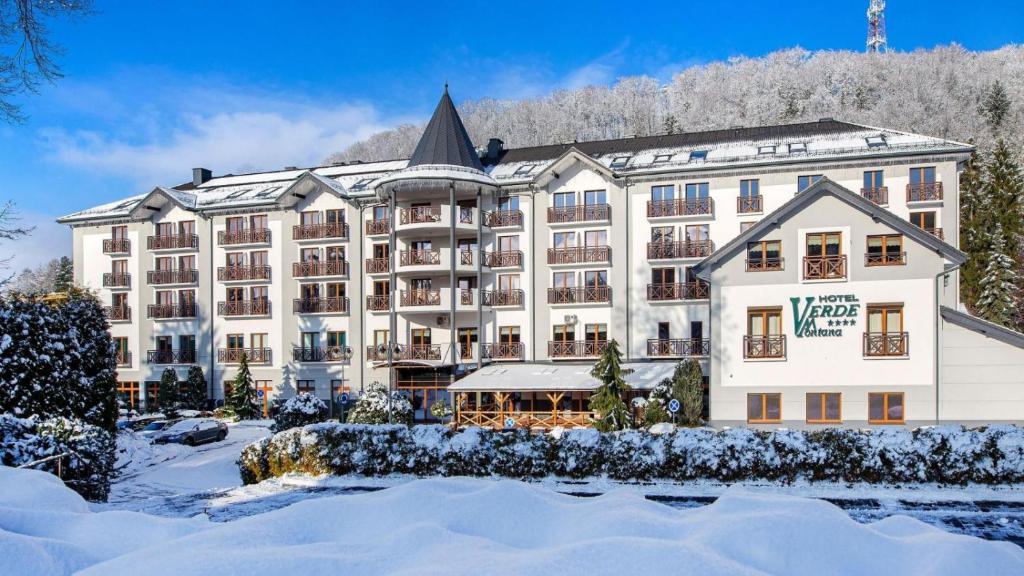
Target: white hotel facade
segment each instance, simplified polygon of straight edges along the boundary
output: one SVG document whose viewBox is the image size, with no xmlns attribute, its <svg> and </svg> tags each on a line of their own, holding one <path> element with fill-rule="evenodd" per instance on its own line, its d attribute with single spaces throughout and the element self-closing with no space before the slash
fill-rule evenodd
<svg viewBox="0 0 1024 576">
<path fill-rule="evenodd" d="M 957 294 L 959 173 L 972 148 L 958 142 L 825 119 L 817 122 L 509 149 L 496 139 L 474 148 L 446 92 L 411 159 L 221 176 L 196 168 L 191 181 L 61 217 L 73 229 L 76 282 L 100 292 L 118 346 L 120 394 L 135 406 L 154 406 L 156 385 L 164 369 L 201 365 L 210 384 L 210 401 L 220 402 L 244 352 L 267 402 L 306 391 L 328 399 L 379 380 L 411 395 L 419 421 L 430 420 L 429 406 L 438 398 L 453 400 L 459 425 L 550 427 L 587 424 L 587 399 L 597 384 L 587 373 L 595 358 L 613 338 L 626 356 L 635 395 L 644 395 L 685 357 L 699 360 L 706 376 L 711 423 L 802 426 L 1024 421 L 1024 336 L 975 319 L 960 310 Z"/>
</svg>

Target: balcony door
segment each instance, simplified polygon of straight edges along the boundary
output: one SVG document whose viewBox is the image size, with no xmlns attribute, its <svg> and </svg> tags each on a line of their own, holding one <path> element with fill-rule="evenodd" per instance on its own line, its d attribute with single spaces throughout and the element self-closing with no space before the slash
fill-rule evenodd
<svg viewBox="0 0 1024 576">
<path fill-rule="evenodd" d="M 562 249 L 575 247 L 576 241 L 576 236 L 574 232 L 561 232 L 553 234 L 553 247 L 557 249 Z"/>
<path fill-rule="evenodd" d="M 585 327 L 585 340 L 588 342 L 593 342 L 595 343 L 607 341 L 607 325 L 602 323 L 598 324 L 587 324 Z"/>
<path fill-rule="evenodd" d="M 651 202 L 669 202 L 674 200 L 675 187 L 672 185 L 667 185 L 665 186 L 652 186 L 651 191 Z"/>
<path fill-rule="evenodd" d="M 690 337 L 692 340 L 699 341 L 703 339 L 703 321 L 690 321 Z"/>
<path fill-rule="evenodd" d="M 343 209 L 331 209 L 325 211 L 325 217 L 327 225 L 340 225 L 344 223 L 345 219 L 345 213 Z"/>
<path fill-rule="evenodd" d="M 675 284 L 676 274 L 675 268 L 652 268 L 652 285 L 668 285 Z"/>
<path fill-rule="evenodd" d="M 372 258 L 377 259 L 387 259 L 390 254 L 390 248 L 389 244 L 385 243 L 375 244 L 372 247 Z"/>
<path fill-rule="evenodd" d="M 174 297 L 172 291 L 163 290 L 161 291 L 157 291 L 155 295 L 157 304 L 163 306 L 172 306 L 174 303 Z"/>
<path fill-rule="evenodd" d="M 499 328 L 499 343 L 508 345 L 520 343 L 520 326 L 503 326 Z"/>
<path fill-rule="evenodd" d="M 686 239 L 687 242 L 693 244 L 704 243 L 709 240 L 709 227 L 706 223 L 699 225 L 688 225 L 685 227 Z"/>
<path fill-rule="evenodd" d="M 127 307 L 128 303 L 127 298 L 128 294 L 124 292 L 117 292 L 112 294 L 112 308 L 122 310 Z"/>
<path fill-rule="evenodd" d="M 430 251 L 432 248 L 432 242 L 429 240 L 419 240 L 410 242 L 410 250 L 415 252 L 422 251 Z"/>
<path fill-rule="evenodd" d="M 387 280 L 382 280 L 378 281 L 374 281 L 372 286 L 374 296 L 388 296 L 390 293 L 390 282 Z"/>
<path fill-rule="evenodd" d="M 411 329 L 411 344 L 414 346 L 430 346 L 432 343 L 431 329 L 427 328 Z"/>
<path fill-rule="evenodd" d="M 415 279 L 410 279 L 409 284 L 411 290 L 416 291 L 427 291 L 432 289 L 432 278 L 413 278 Z"/>
<path fill-rule="evenodd" d="M 172 336 L 158 336 L 156 339 L 156 349 L 159 353 L 158 356 L 165 358 L 170 356 L 173 352 L 173 343 Z"/>
<path fill-rule="evenodd" d="M 320 212 L 316 211 L 308 211 L 300 213 L 300 225 L 303 227 L 311 227 L 320 224 L 321 218 Z"/>
<path fill-rule="evenodd" d="M 319 348 L 320 336 L 319 332 L 303 332 L 301 335 L 301 346 L 303 350 L 311 350 Z"/>
<path fill-rule="evenodd" d="M 936 229 L 936 211 L 925 211 L 923 212 L 911 212 L 909 215 L 910 222 L 920 228 L 929 231 Z"/>
<path fill-rule="evenodd" d="M 163 237 L 170 236 L 174 235 L 175 231 L 175 227 L 174 223 L 165 222 L 167 223 L 160 223 L 156 224 L 156 235 Z"/>
<path fill-rule="evenodd" d="M 155 261 L 156 270 L 160 272 L 167 272 L 173 269 L 173 258 L 169 257 L 157 257 Z"/>
<path fill-rule="evenodd" d="M 326 249 L 326 262 L 339 263 L 345 260 L 345 246 L 328 246 Z"/>
<path fill-rule="evenodd" d="M 302 300 L 312 300 L 320 298 L 320 284 L 302 284 L 300 287 L 300 296 Z"/>
<path fill-rule="evenodd" d="M 519 196 L 504 196 L 498 199 L 498 210 L 504 212 L 513 212 L 519 210 Z"/>
<path fill-rule="evenodd" d="M 235 303 L 239 303 L 244 301 L 245 297 L 245 292 L 244 288 L 233 287 L 235 288 L 227 288 L 226 295 L 227 302 Z"/>
<path fill-rule="evenodd" d="M 573 325 L 565 324 L 554 325 L 553 330 L 553 340 L 556 342 L 571 342 L 575 341 L 575 330 Z"/>
<path fill-rule="evenodd" d="M 511 235 L 507 236 L 498 236 L 498 252 L 514 252 L 519 250 L 519 239 L 518 235 Z"/>
<path fill-rule="evenodd" d="M 876 334 L 899 334 L 903 332 L 903 306 L 894 304 L 892 305 L 873 305 L 868 307 L 868 332 Z"/>
<path fill-rule="evenodd" d="M 607 204 L 607 194 L 605 190 L 592 190 L 584 192 L 584 202 L 585 206 L 599 206 Z"/>
<path fill-rule="evenodd" d="M 688 203 L 695 203 L 707 200 L 709 193 L 709 184 L 705 182 L 703 183 L 698 183 L 686 184 L 685 189 L 685 198 Z"/>
<path fill-rule="evenodd" d="M 226 253 L 226 263 L 227 267 L 232 268 L 237 267 L 241 267 L 245 265 L 245 254 L 241 252 L 234 253 Z"/>
<path fill-rule="evenodd" d="M 111 229 L 111 236 L 113 240 L 122 241 L 127 240 L 127 226 L 113 226 Z"/>
<path fill-rule="evenodd" d="M 829 232 L 825 233 L 817 233 L 807 234 L 806 239 L 806 256 L 810 257 L 837 256 L 841 255 L 841 233 L 837 232 Z"/>
<path fill-rule="evenodd" d="M 748 311 L 748 335 L 752 338 L 764 338 L 774 336 L 782 335 L 782 313 L 780 309 L 756 309 Z"/>
<path fill-rule="evenodd" d="M 608 242 L 606 230 L 598 230 L 596 231 L 586 231 L 584 234 L 584 245 L 589 248 L 591 248 L 607 246 Z"/>
<path fill-rule="evenodd" d="M 242 232 L 245 228 L 244 224 L 245 220 L 243 217 L 228 217 L 225 221 L 226 231 L 230 234 Z"/>
<path fill-rule="evenodd" d="M 388 206 L 379 205 L 373 207 L 372 214 L 374 221 L 384 221 L 389 219 L 389 210 Z"/>
<path fill-rule="evenodd" d="M 658 322 L 658 340 L 662 341 L 666 341 L 671 339 L 671 330 L 669 322 Z"/>
<path fill-rule="evenodd" d="M 125 276 L 128 272 L 128 260 L 111 260 L 111 270 L 114 275 L 119 276 Z"/>
<path fill-rule="evenodd" d="M 245 339 L 244 334 L 227 334 L 227 349 L 232 350 L 240 350 L 245 348 Z"/>
<path fill-rule="evenodd" d="M 576 194 L 573 192 L 561 192 L 553 194 L 553 206 L 556 208 L 570 208 L 576 206 Z"/>
<path fill-rule="evenodd" d="M 934 184 L 936 175 L 935 167 L 918 167 L 916 168 L 911 168 L 909 172 L 910 182 L 911 185 Z"/>
</svg>

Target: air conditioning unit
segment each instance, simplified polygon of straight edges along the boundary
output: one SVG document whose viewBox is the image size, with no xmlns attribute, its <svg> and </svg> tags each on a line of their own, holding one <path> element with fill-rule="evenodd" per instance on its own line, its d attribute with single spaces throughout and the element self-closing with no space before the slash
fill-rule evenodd
<svg viewBox="0 0 1024 576">
<path fill-rule="evenodd" d="M 578 318 L 576 314 L 566 314 L 564 317 L 564 321 L 565 323 L 570 325 L 574 325 L 578 322 Z"/>
</svg>

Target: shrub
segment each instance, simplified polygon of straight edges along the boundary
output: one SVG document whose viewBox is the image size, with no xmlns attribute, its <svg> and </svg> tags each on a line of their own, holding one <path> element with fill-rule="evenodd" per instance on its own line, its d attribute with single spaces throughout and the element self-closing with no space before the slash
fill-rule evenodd
<svg viewBox="0 0 1024 576">
<path fill-rule="evenodd" d="M 325 421 L 327 417 L 328 407 L 324 401 L 311 394 L 301 393 L 284 402 L 274 416 L 274 431 L 278 432 L 294 428 Z"/>
<path fill-rule="evenodd" d="M 388 390 L 386 386 L 378 381 L 369 384 L 365 393 L 360 396 L 355 405 L 348 415 L 347 422 L 357 424 L 388 424 Z M 412 423 L 413 412 L 411 404 L 407 398 L 398 392 L 391 392 L 392 423 L 402 423 L 407 425 Z"/>
</svg>

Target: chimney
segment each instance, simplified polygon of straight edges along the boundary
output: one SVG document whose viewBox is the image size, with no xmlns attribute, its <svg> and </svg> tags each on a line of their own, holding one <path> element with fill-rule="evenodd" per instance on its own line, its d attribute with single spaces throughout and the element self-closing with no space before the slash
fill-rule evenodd
<svg viewBox="0 0 1024 576">
<path fill-rule="evenodd" d="M 193 168 L 193 185 L 198 187 L 202 184 L 208 181 L 212 178 L 212 174 L 211 170 L 204 168 Z"/>
</svg>

